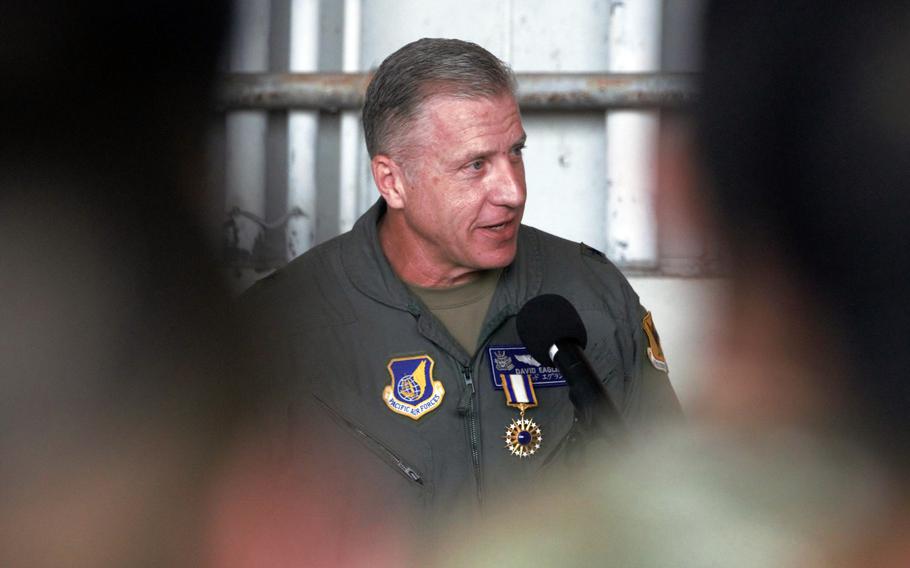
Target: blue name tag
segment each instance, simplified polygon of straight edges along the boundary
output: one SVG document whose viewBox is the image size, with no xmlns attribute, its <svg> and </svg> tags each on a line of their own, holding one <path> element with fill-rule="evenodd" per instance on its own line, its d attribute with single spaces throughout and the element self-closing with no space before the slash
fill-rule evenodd
<svg viewBox="0 0 910 568">
<path fill-rule="evenodd" d="M 512 374 L 529 376 L 534 388 L 564 386 L 568 383 L 556 367 L 543 364 L 534 359 L 523 345 L 494 345 L 487 348 L 490 364 L 492 384 L 495 389 L 502 390 L 503 386 L 503 377 Z"/>
</svg>

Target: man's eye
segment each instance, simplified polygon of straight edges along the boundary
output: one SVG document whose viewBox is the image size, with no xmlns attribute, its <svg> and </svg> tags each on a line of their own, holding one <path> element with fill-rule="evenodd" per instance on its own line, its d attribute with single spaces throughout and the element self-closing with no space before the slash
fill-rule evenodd
<svg viewBox="0 0 910 568">
<path fill-rule="evenodd" d="M 475 160 L 468 165 L 469 169 L 476 171 L 480 171 L 483 167 L 483 161 L 481 160 Z"/>
<path fill-rule="evenodd" d="M 512 153 L 517 156 L 522 156 L 523 152 L 523 151 L 526 147 L 525 145 L 521 145 L 513 148 Z"/>
</svg>

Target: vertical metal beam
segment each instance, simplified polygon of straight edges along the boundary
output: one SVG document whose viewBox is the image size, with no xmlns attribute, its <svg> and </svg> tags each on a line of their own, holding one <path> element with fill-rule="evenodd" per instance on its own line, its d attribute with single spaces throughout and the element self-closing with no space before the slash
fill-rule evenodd
<svg viewBox="0 0 910 568">
<path fill-rule="evenodd" d="M 226 195 L 226 206 L 228 213 L 238 208 L 264 219 L 266 214 L 266 152 L 267 116 L 265 111 L 234 111 L 226 116 L 226 161 L 225 165 Z M 235 5 L 235 25 L 231 42 L 229 68 L 235 72 L 266 72 L 268 65 L 268 50 L 270 0 L 236 0 Z M 235 215 L 232 219 L 236 233 L 235 245 L 238 253 L 251 255 L 261 229 L 259 225 L 247 217 Z M 233 285 L 241 291 L 256 279 L 250 271 L 237 271 Z"/>
<path fill-rule="evenodd" d="M 364 202 L 370 202 L 366 195 L 377 195 L 372 191 L 372 184 L 361 187 L 362 164 L 365 160 L 365 153 L 361 139 L 361 129 L 359 113 L 355 111 L 344 111 L 341 118 L 341 141 L 339 199 L 339 229 L 343 232 L 349 230 L 365 207 Z M 362 13 L 361 0 L 345 0 L 344 9 L 343 72 L 356 72 L 360 70 L 361 48 Z"/>
<path fill-rule="evenodd" d="M 657 266 L 657 232 L 653 199 L 655 180 L 653 165 L 655 161 L 658 120 L 657 111 L 619 110 L 606 113 L 607 144 L 607 209 L 606 213 L 607 241 L 607 253 L 613 259 L 627 265 L 638 266 Z M 609 55 L 611 72 L 652 72 L 658 70 L 660 58 L 661 0 L 644 0 L 628 1 L 614 0 L 611 6 Z"/>
<path fill-rule="evenodd" d="M 336 106 L 334 111 L 326 112 L 322 109 L 319 115 L 316 167 L 317 196 L 314 245 L 323 242 L 339 234 L 339 209 L 341 122 L 340 114 Z M 340 72 L 343 64 L 343 40 L 344 3 L 336 0 L 319 0 L 320 36 L 318 69 L 322 72 Z"/>
<path fill-rule="evenodd" d="M 264 239 L 257 247 L 254 258 L 255 270 L 262 270 L 277 264 L 283 264 L 287 261 L 286 248 L 285 223 L 281 220 L 285 219 L 288 195 L 288 119 L 289 113 L 287 109 L 268 109 L 266 164 L 266 212 L 265 219 L 273 223 L 279 222 L 280 226 L 263 230 Z M 270 23 L 269 36 L 269 68 L 270 72 L 288 73 L 290 69 L 291 17 L 291 0 L 271 0 L 269 19 Z"/>
<path fill-rule="evenodd" d="M 288 178 L 286 244 L 287 259 L 292 259 L 306 251 L 314 244 L 317 194 L 316 177 L 316 154 L 318 115 L 317 111 L 290 111 L 288 117 L 288 144 L 287 148 Z M 291 0 L 290 55 L 289 67 L 291 72 L 315 72 L 318 66 L 319 46 L 319 0 Z"/>
</svg>

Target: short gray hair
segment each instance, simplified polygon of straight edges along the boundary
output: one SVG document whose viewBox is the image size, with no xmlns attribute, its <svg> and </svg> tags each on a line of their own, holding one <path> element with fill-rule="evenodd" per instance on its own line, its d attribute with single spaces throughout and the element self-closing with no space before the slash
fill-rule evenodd
<svg viewBox="0 0 910 568">
<path fill-rule="evenodd" d="M 455 39 L 423 38 L 404 46 L 386 58 L 375 73 L 367 89 L 362 115 L 366 144 L 370 157 L 392 151 L 392 141 L 419 113 L 424 102 L 432 96 L 440 94 L 466 98 L 495 97 L 505 94 L 515 96 L 516 86 L 514 75 L 509 66 L 477 44 Z"/>
</svg>

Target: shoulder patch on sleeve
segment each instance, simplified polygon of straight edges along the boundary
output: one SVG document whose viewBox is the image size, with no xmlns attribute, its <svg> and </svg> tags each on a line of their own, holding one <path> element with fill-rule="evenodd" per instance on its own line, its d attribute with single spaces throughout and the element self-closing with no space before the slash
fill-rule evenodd
<svg viewBox="0 0 910 568">
<path fill-rule="evenodd" d="M 580 245 L 581 255 L 591 258 L 603 263 L 607 263 L 608 259 L 604 253 L 582 242 Z"/>
<path fill-rule="evenodd" d="M 647 351 L 651 364 L 660 371 L 668 373 L 668 365 L 660 343 L 659 335 L 653 322 L 653 318 L 651 312 L 647 312 L 642 321 L 643 329 L 648 340 L 648 346 Z"/>
</svg>

